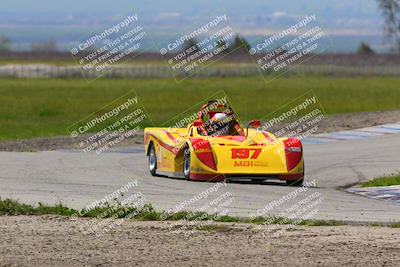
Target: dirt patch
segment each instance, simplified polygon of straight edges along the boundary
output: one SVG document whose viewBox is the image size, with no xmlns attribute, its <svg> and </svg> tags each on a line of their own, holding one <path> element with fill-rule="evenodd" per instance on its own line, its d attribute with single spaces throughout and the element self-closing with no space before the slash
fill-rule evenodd
<svg viewBox="0 0 400 267">
<path fill-rule="evenodd" d="M 396 123 L 400 121 L 400 110 L 395 111 L 372 112 L 358 113 L 354 113 L 330 116 L 328 117 L 329 119 L 321 122 L 318 133 L 344 130 L 348 130 L 390 123 Z M 0 151 L 44 151 L 68 149 L 79 149 L 78 143 L 89 137 L 89 135 L 83 135 L 78 138 L 64 137 L 60 137 L 42 138 L 23 140 L 18 141 L 0 142 Z M 118 144 L 114 147 L 128 147 L 136 144 L 137 145 L 143 144 L 143 131 L 139 131 L 134 137 L 128 138 Z"/>
<path fill-rule="evenodd" d="M 91 135 L 81 135 L 77 138 L 73 138 L 69 136 L 54 137 L 40 138 L 30 139 L 15 141 L 0 142 L 0 151 L 10 151 L 25 152 L 44 151 L 48 151 L 70 149 L 80 149 L 79 144 L 81 142 L 88 138 Z M 143 144 L 143 131 L 140 131 L 132 137 L 127 138 L 113 147 L 128 147 L 134 145 L 138 145 Z"/>
<path fill-rule="evenodd" d="M 0 221 L 0 266 L 7 266 L 173 266 L 311 266 L 396 266 L 400 260 L 399 228 L 347 226 L 325 227 L 296 227 L 290 230 L 284 230 L 275 238 L 271 233 L 263 234 L 266 228 L 245 224 L 226 224 L 222 227 L 209 228 L 188 234 L 184 231 L 177 233 L 171 232 L 171 222 L 143 222 L 127 221 L 102 236 L 84 235 L 79 229 L 79 225 L 89 219 L 80 219 L 72 221 L 65 217 L 51 216 L 1 216 Z M 285 226 L 280 226 L 276 229 L 285 229 Z"/>
<path fill-rule="evenodd" d="M 324 120 L 321 122 L 320 129 L 319 133 L 324 132 L 329 132 L 345 130 L 349 130 L 380 125 L 392 123 L 396 123 L 400 122 L 400 109 L 395 111 L 368 112 L 358 113 L 353 113 L 337 115 L 329 116 L 328 120 Z"/>
</svg>

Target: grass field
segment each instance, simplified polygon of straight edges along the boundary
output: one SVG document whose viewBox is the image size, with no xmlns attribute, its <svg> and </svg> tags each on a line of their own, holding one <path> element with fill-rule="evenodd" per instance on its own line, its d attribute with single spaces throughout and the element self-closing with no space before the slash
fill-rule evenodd
<svg viewBox="0 0 400 267">
<path fill-rule="evenodd" d="M 261 118 L 295 98 L 312 89 L 318 97 L 323 107 L 328 114 L 390 110 L 400 109 L 400 79 L 384 78 L 350 78 L 296 77 L 279 79 L 266 83 L 259 76 L 250 78 L 227 78 L 189 79 L 179 83 L 169 79 L 125 80 L 100 79 L 89 83 L 84 80 L 38 79 L 0 79 L 0 140 L 12 140 L 37 137 L 68 135 L 67 127 L 92 112 L 109 103 L 114 99 L 134 89 L 138 94 L 156 125 L 162 124 L 191 106 L 221 90 L 225 91 L 239 116 L 243 120 Z"/>
<path fill-rule="evenodd" d="M 374 179 L 360 184 L 360 187 L 376 187 L 385 186 L 400 185 L 400 171 L 399 173 L 388 176 L 376 178 Z"/>
</svg>

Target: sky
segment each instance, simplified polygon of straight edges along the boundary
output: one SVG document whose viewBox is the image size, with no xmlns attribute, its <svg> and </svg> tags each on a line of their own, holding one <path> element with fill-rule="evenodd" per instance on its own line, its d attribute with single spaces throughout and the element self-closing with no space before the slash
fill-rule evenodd
<svg viewBox="0 0 400 267">
<path fill-rule="evenodd" d="M 67 47 L 70 42 L 91 31 L 111 24 L 129 14 L 135 13 L 139 15 L 143 23 L 156 38 L 162 39 L 166 35 L 194 27 L 214 15 L 219 14 L 228 14 L 230 22 L 237 32 L 250 39 L 258 38 L 293 24 L 305 15 L 316 14 L 319 24 L 329 35 L 335 45 L 330 49 L 337 52 L 354 50 L 361 41 L 369 42 L 377 50 L 385 49 L 382 34 L 383 21 L 375 0 L 351 0 L 347 1 L 339 0 L 322 1 L 304 0 L 288 0 L 284 1 L 268 0 L 217 0 L 211 1 L 201 0 L 146 0 L 138 1 L 118 0 L 114 1 L 96 0 L 12 0 L 1 0 L 0 5 L 0 35 L 7 35 L 12 39 L 15 47 L 22 49 L 29 46 L 33 42 L 41 42 L 51 39 L 56 40 L 61 48 Z"/>
</svg>

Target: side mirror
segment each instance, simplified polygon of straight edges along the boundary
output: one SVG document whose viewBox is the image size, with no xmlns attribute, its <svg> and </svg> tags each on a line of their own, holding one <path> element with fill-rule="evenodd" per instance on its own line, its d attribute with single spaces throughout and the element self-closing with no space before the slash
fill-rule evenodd
<svg viewBox="0 0 400 267">
<path fill-rule="evenodd" d="M 204 123 L 200 120 L 197 120 L 193 122 L 193 126 L 196 127 L 202 126 L 203 124 Z"/>
<path fill-rule="evenodd" d="M 251 128 L 255 128 L 255 129 L 260 127 L 261 125 L 261 124 L 260 120 L 252 120 L 252 122 L 251 120 L 247 126 L 246 131 L 246 138 L 248 135 L 248 130 L 251 126 Z"/>
</svg>

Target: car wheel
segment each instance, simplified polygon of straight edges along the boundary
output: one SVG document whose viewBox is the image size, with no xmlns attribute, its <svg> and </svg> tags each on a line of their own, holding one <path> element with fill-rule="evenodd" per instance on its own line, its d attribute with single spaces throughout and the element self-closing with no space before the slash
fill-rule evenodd
<svg viewBox="0 0 400 267">
<path fill-rule="evenodd" d="M 303 183 L 304 179 L 298 179 L 300 180 L 292 181 L 286 181 L 286 184 L 289 186 L 294 186 L 299 187 L 303 185 Z"/>
<path fill-rule="evenodd" d="M 154 146 L 151 142 L 149 149 L 149 151 L 148 162 L 149 170 L 152 176 L 156 176 L 157 162 L 157 158 Z"/>
<path fill-rule="evenodd" d="M 183 169 L 184 177 L 188 180 L 190 180 L 190 169 L 191 163 L 190 150 L 187 146 L 186 149 L 184 151 L 184 156 Z"/>
<path fill-rule="evenodd" d="M 304 162 L 303 165 L 303 178 L 295 181 L 286 181 L 286 184 L 289 186 L 299 187 L 303 185 L 304 179 L 305 169 Z"/>
</svg>

